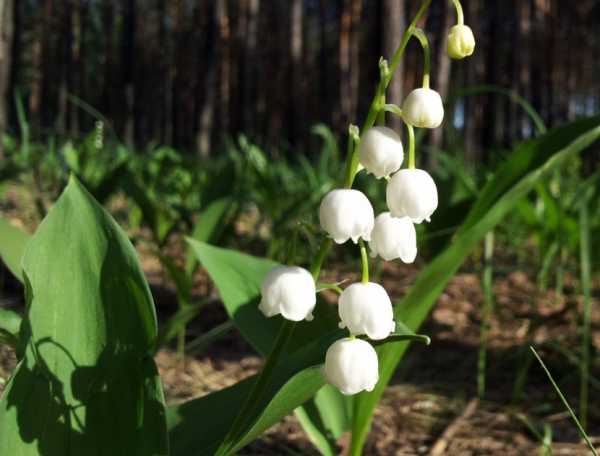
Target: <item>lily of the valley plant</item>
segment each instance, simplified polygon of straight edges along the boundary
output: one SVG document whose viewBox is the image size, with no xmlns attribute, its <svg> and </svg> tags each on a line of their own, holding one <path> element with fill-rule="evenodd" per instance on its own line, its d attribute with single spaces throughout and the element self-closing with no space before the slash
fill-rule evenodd
<svg viewBox="0 0 600 456">
<path fill-rule="evenodd" d="M 348 330 L 349 336 L 333 343 L 327 351 L 323 371 L 328 382 L 347 395 L 373 390 L 378 380 L 379 372 L 377 354 L 368 341 L 356 337 L 363 336 L 372 340 L 383 340 L 393 333 L 396 325 L 391 301 L 385 289 L 380 285 L 369 281 L 369 270 L 365 241 L 369 243 L 370 255 L 390 262 L 398 258 L 405 263 L 413 263 L 417 254 L 417 239 L 414 225 L 430 220 L 438 205 L 437 186 L 428 172 L 416 167 L 414 128 L 436 129 L 443 123 L 444 107 L 439 93 L 430 88 L 430 56 L 428 40 L 423 30 L 411 26 L 393 58 L 391 66 L 382 58 L 380 62 L 381 80 L 370 111 L 361 134 L 356 126 L 349 126 L 349 152 L 341 188 L 332 190 L 322 200 L 319 213 L 321 227 L 328 237 L 322 244 L 309 271 L 296 266 L 278 267 L 269 273 L 263 283 L 260 308 L 267 318 L 278 314 L 292 321 L 311 320 L 316 301 L 316 286 L 323 262 L 331 245 L 330 238 L 338 245 L 350 240 L 358 245 L 362 264 L 362 282 L 350 284 L 344 291 L 339 289 L 339 326 Z M 422 85 L 410 92 L 401 107 L 385 104 L 385 92 L 410 37 L 417 38 L 423 48 L 424 62 Z M 360 164 L 368 174 L 387 181 L 386 199 L 389 211 L 375 216 L 372 205 L 363 193 L 351 188 Z M 451 58 L 461 59 L 474 53 L 475 41 L 471 29 L 465 25 L 461 6 L 459 0 L 453 0 L 457 13 L 457 24 L 449 31 L 447 52 Z M 408 137 L 408 165 L 403 169 L 404 151 L 400 133 L 384 125 L 386 112 L 400 116 L 406 126 Z"/>
</svg>

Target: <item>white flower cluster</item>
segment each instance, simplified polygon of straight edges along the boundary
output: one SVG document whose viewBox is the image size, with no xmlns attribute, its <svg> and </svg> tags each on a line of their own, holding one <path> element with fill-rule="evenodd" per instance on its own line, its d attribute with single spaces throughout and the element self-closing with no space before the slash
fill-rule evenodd
<svg viewBox="0 0 600 456">
<path fill-rule="evenodd" d="M 358 154 L 363 167 L 377 178 L 388 178 L 386 197 L 389 210 L 375 217 L 372 205 L 362 192 L 352 189 L 336 189 L 328 193 L 321 202 L 319 216 L 322 229 L 339 245 L 351 239 L 355 244 L 361 240 L 369 242 L 371 256 L 378 256 L 387 261 L 398 259 L 411 264 L 417 256 L 417 239 L 414 225 L 430 219 L 438 204 L 437 188 L 431 176 L 422 169 L 400 169 L 405 158 L 401 138 L 394 130 L 378 125 L 366 131 L 360 141 Z M 347 328 L 351 337 L 338 340 L 327 350 L 324 371 L 327 381 L 349 395 L 372 390 L 378 381 L 378 356 L 370 343 L 356 336 L 364 336 L 373 340 L 383 340 L 395 331 L 395 324 L 391 300 L 383 286 L 370 282 L 358 282 L 350 285 L 340 294 L 338 310 L 341 328 Z M 316 301 L 315 281 L 307 270 L 293 266 L 281 266 L 272 270 L 262 283 L 259 309 L 268 317 L 278 314 L 292 321 L 311 320 Z M 410 94 L 404 104 L 404 121 L 412 125 L 433 128 L 442 123 L 443 109 L 438 93 L 428 89 L 417 89 Z"/>
<path fill-rule="evenodd" d="M 372 258 L 378 256 L 387 261 L 398 259 L 411 264 L 417 256 L 417 243 L 415 225 L 429 220 L 439 204 L 436 184 L 428 172 L 414 167 L 414 127 L 431 129 L 441 126 L 444 116 L 444 107 L 440 95 L 429 87 L 428 60 L 422 87 L 415 89 L 406 98 L 401 108 L 391 105 L 380 106 L 379 110 L 388 109 L 401 116 L 409 131 L 409 167 L 401 169 L 404 159 L 404 150 L 399 134 L 386 126 L 373 126 L 359 136 L 355 126 L 350 129 L 351 140 L 358 142 L 358 160 L 367 173 L 387 180 L 386 200 L 389 211 L 375 216 L 371 203 L 362 192 L 349 188 L 336 189 L 328 193 L 321 202 L 319 216 L 321 227 L 335 243 L 342 244 L 350 240 L 361 243 L 361 255 L 363 263 L 363 280 L 350 285 L 340 292 L 338 311 L 340 320 L 339 327 L 348 329 L 350 336 L 336 341 L 327 350 L 323 372 L 328 382 L 347 395 L 373 390 L 379 379 L 378 355 L 372 345 L 363 338 L 382 341 L 394 333 L 396 325 L 391 301 L 383 286 L 368 281 L 368 267 L 364 243 L 368 242 Z M 308 270 L 292 266 L 282 266 L 274 269 L 266 277 L 261 287 L 262 297 L 259 308 L 267 317 L 279 314 L 292 321 L 312 320 L 316 299 L 315 279 Z M 463 58 L 473 53 L 475 43 L 471 30 L 462 23 L 462 9 L 456 0 L 459 22 L 449 33 L 448 52 L 452 58 Z M 412 32 L 422 43 L 427 59 L 429 55 L 425 36 L 422 32 Z M 352 155 L 349 171 L 354 172 L 357 165 Z M 388 70 L 384 60 L 380 68 Z"/>
</svg>

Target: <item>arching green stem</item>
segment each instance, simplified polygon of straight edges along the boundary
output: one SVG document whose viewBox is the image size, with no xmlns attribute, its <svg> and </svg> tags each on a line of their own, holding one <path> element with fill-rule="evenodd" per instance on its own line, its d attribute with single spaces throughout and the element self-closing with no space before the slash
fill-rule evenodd
<svg viewBox="0 0 600 456">
<path fill-rule="evenodd" d="M 389 64 L 389 70 L 386 77 L 381 79 L 377 87 L 376 92 L 372 100 L 367 117 L 362 127 L 361 132 L 365 132 L 374 125 L 375 121 L 380 109 L 381 97 L 384 94 L 396 71 L 405 51 L 407 45 L 412 35 L 412 32 L 423 16 L 431 4 L 431 0 L 424 0 L 410 25 L 403 35 L 402 39 Z M 358 146 L 352 149 L 347 162 L 351 165 L 346 167 L 346 172 L 343 181 L 344 188 L 351 188 L 356 172 L 358 165 Z"/>
<path fill-rule="evenodd" d="M 459 25 L 463 25 L 464 23 L 464 15 L 462 7 L 460 0 L 452 0 L 453 3 L 455 7 L 457 15 L 457 24 Z"/>
<path fill-rule="evenodd" d="M 361 257 L 362 275 L 361 279 L 362 283 L 369 283 L 369 262 L 365 244 L 363 240 L 359 238 L 359 242 Z"/>
<path fill-rule="evenodd" d="M 424 56 L 423 73 L 423 88 L 429 88 L 430 84 L 430 73 L 431 59 L 429 43 L 427 37 L 425 33 L 422 29 L 414 27 L 411 31 L 412 36 L 418 39 L 422 47 Z"/>
</svg>

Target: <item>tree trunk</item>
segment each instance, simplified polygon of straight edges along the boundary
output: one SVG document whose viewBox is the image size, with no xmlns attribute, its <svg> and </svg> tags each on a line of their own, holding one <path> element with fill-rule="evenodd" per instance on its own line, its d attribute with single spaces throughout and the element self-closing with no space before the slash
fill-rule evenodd
<svg viewBox="0 0 600 456">
<path fill-rule="evenodd" d="M 256 73 L 259 68 L 256 61 L 256 52 L 258 28 L 258 22 L 260 6 L 260 0 L 248 0 L 246 15 L 247 13 L 247 29 L 246 44 L 244 56 L 243 81 L 243 92 L 242 96 L 243 104 L 243 113 L 244 117 L 243 124 L 244 130 L 251 134 L 255 132 L 255 127 L 256 107 L 255 103 L 256 87 Z"/>
<path fill-rule="evenodd" d="M 123 135 L 126 143 L 131 146 L 134 144 L 135 126 L 135 112 L 134 108 L 135 102 L 135 90 L 134 79 L 136 52 L 136 0 L 127 0 L 123 22 L 123 41 L 121 61 L 122 69 L 122 86 L 124 90 L 125 114 Z"/>
<path fill-rule="evenodd" d="M 12 44 L 14 29 L 14 0 L 0 0 L 0 95 L 0 161 L 4 156 L 3 144 L 2 137 L 8 125 L 8 109 L 10 96 L 7 92 L 9 87 L 12 51 Z"/>
<path fill-rule="evenodd" d="M 350 52 L 350 37 L 352 22 L 352 0 L 343 0 L 340 22 L 339 35 L 339 55 L 340 83 L 339 87 L 340 93 L 340 118 L 336 123 L 336 127 L 341 130 L 349 123 L 351 111 L 351 93 L 350 70 L 351 59 Z"/>
<path fill-rule="evenodd" d="M 433 71 L 432 80 L 433 88 L 438 91 L 444 101 L 448 96 L 451 68 L 451 60 L 447 54 L 448 31 L 454 22 L 454 9 L 449 2 L 441 2 L 439 5 L 441 9 L 440 24 L 438 28 L 438 35 L 435 41 L 436 46 L 432 58 Z M 444 128 L 437 128 L 432 131 L 431 142 L 434 147 L 441 148 L 443 141 L 443 136 Z M 429 165 L 433 166 L 436 162 L 435 158 L 435 154 L 429 156 Z"/>
<path fill-rule="evenodd" d="M 361 27 L 362 7 L 363 3 L 362 0 L 353 0 L 352 3 L 351 15 L 352 25 L 350 41 L 350 109 L 349 122 L 357 123 L 357 112 L 359 95 L 360 75 L 360 52 L 361 44 L 360 40 L 361 36 Z"/>
<path fill-rule="evenodd" d="M 382 19 L 383 35 L 383 55 L 389 62 L 396 50 L 406 27 L 405 10 L 405 0 L 384 0 L 383 5 Z M 387 89 L 387 103 L 391 103 L 401 105 L 403 94 L 404 65 L 402 60 L 401 60 L 396 72 Z M 387 124 L 398 132 L 400 132 L 403 123 L 400 117 L 393 115 L 388 117 Z"/>
<path fill-rule="evenodd" d="M 218 58 L 220 65 L 219 92 L 220 131 L 224 133 L 228 131 L 230 118 L 229 119 L 231 79 L 231 38 L 230 19 L 228 11 L 228 3 L 224 0 L 216 0 L 216 10 L 219 33 L 218 47 L 219 49 Z"/>
<path fill-rule="evenodd" d="M 218 66 L 216 56 L 219 43 L 214 44 L 218 33 L 216 29 L 219 22 L 220 10 L 214 3 L 210 5 L 207 16 L 211 19 L 207 22 L 206 45 L 204 51 L 198 61 L 199 63 L 198 74 L 204 74 L 204 84 L 198 83 L 197 87 L 205 94 L 198 117 L 198 123 L 196 137 L 196 149 L 199 156 L 204 158 L 209 157 L 212 143 L 212 133 L 215 117 L 214 113 L 217 87 L 217 70 Z M 199 92 L 196 99 L 201 100 Z M 224 0 L 217 0 L 219 4 Z M 203 28 L 201 23 L 200 28 Z"/>
<path fill-rule="evenodd" d="M 61 29 L 58 50 L 59 55 L 58 64 L 59 68 L 58 93 L 58 114 L 55 127 L 60 135 L 65 135 L 68 124 L 68 94 L 72 86 L 71 87 L 73 69 L 71 63 L 71 53 L 73 46 L 73 24 L 72 22 L 74 10 L 73 5 L 69 2 L 65 2 L 62 6 L 62 11 L 58 14 L 61 19 Z"/>
<path fill-rule="evenodd" d="M 292 144 L 297 145 L 302 135 L 305 109 L 304 83 L 303 60 L 303 0 L 292 0 L 291 4 L 290 19 L 290 62 L 291 98 L 292 102 L 290 106 L 290 122 L 289 137 Z"/>
</svg>

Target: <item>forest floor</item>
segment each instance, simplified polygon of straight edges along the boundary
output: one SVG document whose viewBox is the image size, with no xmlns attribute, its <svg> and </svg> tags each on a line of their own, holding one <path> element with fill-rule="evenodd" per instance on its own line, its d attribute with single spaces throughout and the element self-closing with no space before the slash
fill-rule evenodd
<svg viewBox="0 0 600 456">
<path fill-rule="evenodd" d="M 415 344 L 411 347 L 376 410 L 371 431 L 364 452 L 367 456 L 410 455 L 502 456 L 547 454 L 562 455 L 589 455 L 576 429 L 540 367 L 533 361 L 526 370 L 529 344 L 537 347 L 572 405 L 577 410 L 579 378 L 577 368 L 573 362 L 580 340 L 578 325 L 583 303 L 576 290 L 576 281 L 567 274 L 563 296 L 558 297 L 551 291 L 539 291 L 532 273 L 518 271 L 507 263 L 504 273 L 498 273 L 494 280 L 495 309 L 489 323 L 485 395 L 481 401 L 477 397 L 477 366 L 480 341 L 482 294 L 479 273 L 464 269 L 451 280 L 420 333 L 431 335 L 431 346 Z M 172 349 L 162 349 L 156 357 L 168 402 L 173 404 L 218 390 L 254 373 L 260 368 L 261 360 L 236 331 L 231 331 L 200 355 L 186 358 L 183 366 Z M 242 451 L 241 455 L 269 456 L 282 455 L 317 455 L 294 416 L 289 416 Z M 142 251 L 142 263 L 151 285 L 161 321 L 174 312 L 176 305 L 174 288 L 165 278 L 158 263 Z M 386 264 L 381 272 L 381 280 L 394 301 L 402 296 L 418 272 L 419 266 L 407 266 L 395 262 Z M 600 445 L 600 402 L 593 400 L 598 397 L 600 370 L 597 362 L 592 372 L 589 431 L 595 444 Z M 202 315 L 189 326 L 190 334 L 200 334 L 227 319 L 221 304 L 215 302 L 204 309 Z M 592 340 L 595 352 L 600 348 L 600 309 L 597 305 L 600 287 L 595 283 Z M 15 365 L 14 353 L 0 346 L 0 378 L 7 379 Z M 328 281 L 352 278 L 347 265 L 341 264 L 325 271 Z M 200 272 L 195 292 L 200 295 L 218 297 L 206 276 Z M 21 290 L 4 289 L 1 296 L 3 305 L 14 305 Z M 551 427 L 551 452 L 543 452 L 541 441 L 545 425 Z M 525 373 L 520 394 L 515 394 L 515 383 L 520 371 Z M 347 450 L 348 436 L 342 436 L 339 442 L 340 455 Z"/>
<path fill-rule="evenodd" d="M 496 309 L 489 323 L 486 391 L 482 401 L 477 398 L 477 364 L 480 339 L 482 293 L 478 273 L 462 272 L 452 279 L 421 332 L 432 336 L 431 346 L 413 344 L 378 406 L 364 454 L 376 456 L 399 455 L 464 456 L 487 455 L 502 456 L 543 454 L 540 439 L 546 422 L 552 428 L 552 455 L 585 455 L 590 454 L 543 372 L 534 360 L 524 377 L 521 395 L 514 395 L 517 373 L 529 355 L 529 344 L 537 347 L 572 405 L 577 407 L 579 377 L 576 369 L 563 352 L 576 351 L 579 343 L 578 318 L 582 309 L 582 298 L 574 293 L 574 279 L 567 277 L 564 297 L 557 298 L 553 292 L 541 292 L 527 272 L 513 272 L 496 278 L 494 284 Z M 229 385 L 255 372 L 260 366 L 260 359 L 236 332 L 232 332 L 200 357 L 188 359 L 183 371 L 172 352 L 163 350 L 156 357 L 170 403 L 202 395 Z M 289 416 L 240 453 L 244 455 L 317 455 L 294 417 Z M 394 299 L 401 297 L 418 269 L 388 262 L 382 273 L 382 281 Z M 600 437 L 600 403 L 594 400 L 599 390 L 591 388 L 589 434 Z M 595 350 L 600 346 L 600 313 L 595 305 L 593 342 Z M 225 314 L 217 305 L 209 311 L 215 320 L 208 327 L 225 320 Z M 331 280 L 349 276 L 341 267 L 327 274 Z M 349 439 L 343 436 L 339 443 L 340 454 L 344 454 Z M 600 373 L 597 363 L 593 373 L 599 379 Z M 593 443 L 600 444 L 599 437 Z"/>
</svg>

